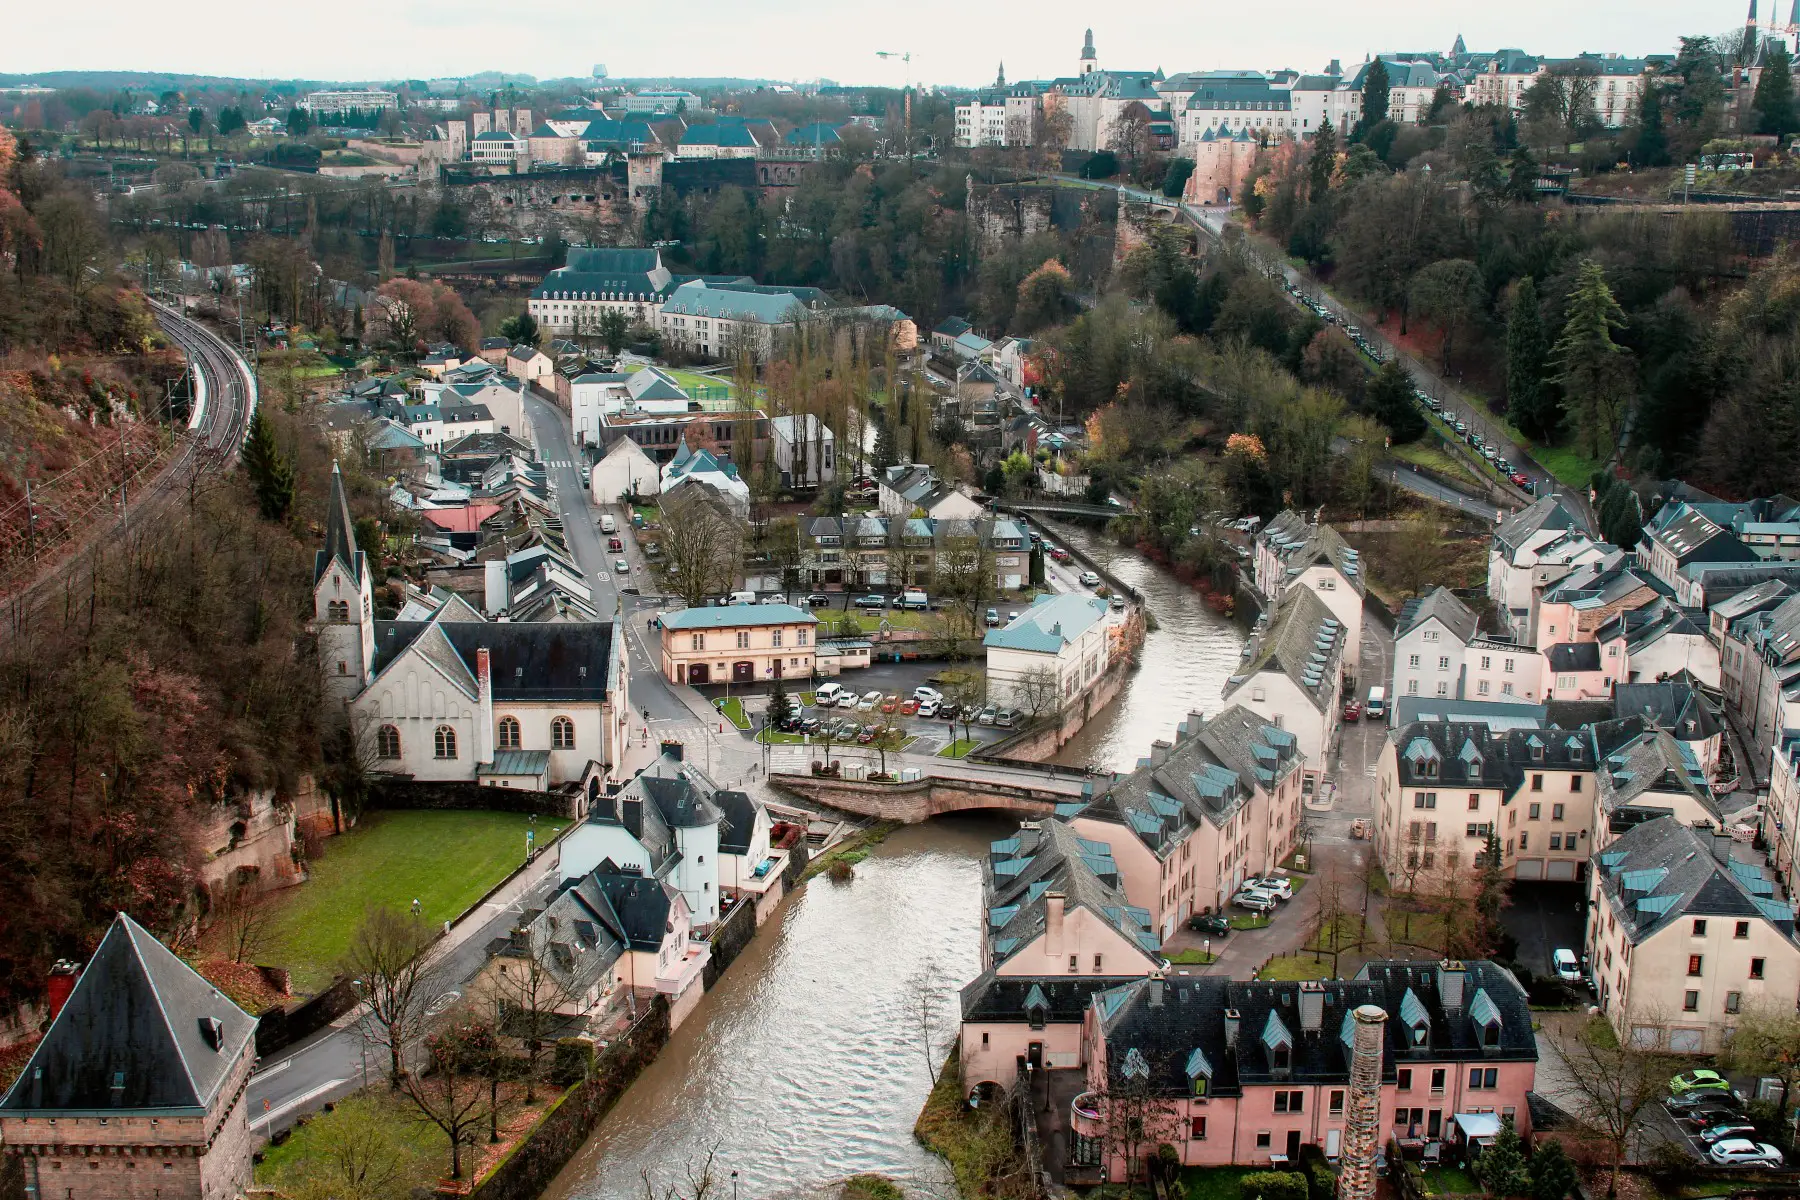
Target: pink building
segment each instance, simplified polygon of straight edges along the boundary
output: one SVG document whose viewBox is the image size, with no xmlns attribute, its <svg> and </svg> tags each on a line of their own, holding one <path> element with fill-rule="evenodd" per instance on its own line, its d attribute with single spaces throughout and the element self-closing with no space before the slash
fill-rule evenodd
<svg viewBox="0 0 1800 1200">
<path fill-rule="evenodd" d="M 1510 974 L 1487 962 L 1371 962 L 1354 980 L 1295 983 L 1238 982 L 1216 977 L 1149 977 L 1094 995 L 1084 1020 L 1080 1050 L 1084 1089 L 1071 1103 L 1065 1182 L 1078 1185 L 1126 1178 L 1127 1164 L 1104 1135 L 1109 1110 L 1128 1106 L 1144 1123 L 1149 1147 L 1166 1141 L 1179 1149 L 1184 1165 L 1278 1165 L 1296 1160 L 1303 1145 L 1317 1145 L 1329 1159 L 1338 1156 L 1344 1137 L 1355 1007 L 1372 1003 L 1388 1012 L 1382 1079 L 1382 1133 L 1404 1142 L 1453 1139 L 1458 1117 L 1486 1114 L 1512 1119 L 1521 1132 L 1529 1131 L 1527 1096 L 1534 1084 L 1537 1051 L 1525 994 Z"/>
</svg>

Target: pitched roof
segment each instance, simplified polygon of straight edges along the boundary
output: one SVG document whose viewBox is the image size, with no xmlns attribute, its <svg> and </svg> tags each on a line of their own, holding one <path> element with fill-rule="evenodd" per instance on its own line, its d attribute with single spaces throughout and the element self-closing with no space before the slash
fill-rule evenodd
<svg viewBox="0 0 1800 1200">
<path fill-rule="evenodd" d="M 1500 523 L 1494 534 L 1495 543 L 1503 548 L 1509 558 L 1534 534 L 1544 530 L 1580 530 L 1582 525 L 1570 509 L 1564 505 L 1560 496 L 1553 494 L 1541 497 Z"/>
<path fill-rule="evenodd" d="M 1081 908 L 1110 925 L 1153 966 L 1158 962 L 1160 941 L 1152 929 L 1148 911 L 1128 905 L 1109 844 L 1085 840 L 1063 821 L 1052 819 L 1021 827 L 1014 836 L 991 843 L 985 870 L 985 903 L 992 962 L 999 964 L 1036 940 L 1047 928 L 1049 898 L 1061 896 L 1067 913 Z"/>
<path fill-rule="evenodd" d="M 1600 887 L 1632 942 L 1636 944 L 1685 916 L 1724 916 L 1767 920 L 1791 942 L 1795 935 L 1792 903 L 1774 901 L 1774 885 L 1748 864 L 1722 862 L 1714 856 L 1715 836 L 1689 827 L 1666 815 L 1630 827 L 1595 858 Z"/>
<path fill-rule="evenodd" d="M 566 700 L 597 702 L 605 701 L 614 629 L 611 622 L 517 623 L 472 622 L 435 619 L 425 622 L 375 621 L 376 651 L 374 674 L 381 675 L 409 648 L 416 647 L 473 697 L 476 685 L 473 670 L 479 648 L 489 650 L 493 695 L 496 700 Z"/>
<path fill-rule="evenodd" d="M 1553 672 L 1588 672 L 1601 670 L 1600 645 L 1596 642 L 1571 643 L 1565 642 L 1549 646 L 1545 651 L 1546 659 Z"/>
<path fill-rule="evenodd" d="M 985 647 L 1056 654 L 1082 637 L 1093 625 L 1106 619 L 1109 611 L 1106 599 L 1081 593 L 1065 593 L 1053 595 L 1046 593 L 1004 627 L 988 630 L 983 641 Z"/>
<path fill-rule="evenodd" d="M 1424 596 L 1407 602 L 1403 608 L 1398 625 L 1399 636 L 1404 636 L 1427 621 L 1435 618 L 1447 628 L 1460 642 L 1467 643 L 1474 637 L 1479 623 L 1477 615 L 1449 590 L 1440 586 Z"/>
<path fill-rule="evenodd" d="M 170 1110 L 210 1108 L 253 1037 L 257 1020 L 234 1004 L 127 915 L 118 913 L 64 1006 L 0 1106 L 4 1112 L 55 1110 Z"/>
<path fill-rule="evenodd" d="M 340 562 L 348 574 L 359 582 L 365 577 L 366 561 L 355 543 L 354 528 L 339 467 L 334 459 L 332 473 L 325 544 L 316 554 L 314 578 L 315 586 L 333 561 Z"/>
<path fill-rule="evenodd" d="M 1346 630 L 1311 587 L 1290 588 L 1275 611 L 1271 625 L 1251 647 L 1251 657 L 1227 683 L 1227 699 L 1259 672 L 1274 671 L 1288 675 L 1316 707 L 1323 708 L 1331 698 L 1346 640 Z"/>
</svg>

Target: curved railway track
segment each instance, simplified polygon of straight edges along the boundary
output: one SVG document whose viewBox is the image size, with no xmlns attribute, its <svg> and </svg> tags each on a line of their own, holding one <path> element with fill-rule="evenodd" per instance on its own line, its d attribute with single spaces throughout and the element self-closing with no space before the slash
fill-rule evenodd
<svg viewBox="0 0 1800 1200">
<path fill-rule="evenodd" d="M 21 627 L 26 617 L 56 590 L 73 570 L 112 542 L 125 536 L 133 523 L 153 519 L 188 488 L 197 475 L 222 473 L 231 469 L 239 457 L 257 401 L 257 384 L 249 365 L 229 342 L 174 308 L 151 301 L 161 331 L 184 352 L 194 370 L 194 403 L 188 426 L 173 457 L 154 476 L 137 484 L 124 513 L 106 517 L 72 553 L 65 542 L 53 562 L 31 564 L 0 583 L 13 631 Z"/>
</svg>

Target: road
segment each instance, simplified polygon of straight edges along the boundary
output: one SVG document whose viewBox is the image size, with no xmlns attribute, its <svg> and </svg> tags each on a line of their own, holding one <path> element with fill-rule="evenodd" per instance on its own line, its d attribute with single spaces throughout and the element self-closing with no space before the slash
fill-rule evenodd
<svg viewBox="0 0 1800 1200">
<path fill-rule="evenodd" d="M 54 593 L 69 574 L 107 544 L 125 535 L 132 523 L 153 520 L 200 475 L 228 471 L 238 459 L 257 400 L 257 384 L 250 369 L 236 349 L 201 324 L 153 300 L 156 319 L 164 334 L 186 354 L 196 373 L 196 409 L 177 453 L 158 475 L 136 486 L 122 515 L 92 533 L 76 552 L 62 556 L 25 583 L 12 602 L 19 611 L 30 612 Z M 16 629 L 23 622 L 9 622 Z"/>
<path fill-rule="evenodd" d="M 1409 468 L 1395 465 L 1385 465 L 1377 468 L 1378 474 L 1405 490 L 1456 508 L 1491 523 L 1497 521 L 1502 509 L 1490 502 L 1466 494 L 1421 474 Z"/>
</svg>

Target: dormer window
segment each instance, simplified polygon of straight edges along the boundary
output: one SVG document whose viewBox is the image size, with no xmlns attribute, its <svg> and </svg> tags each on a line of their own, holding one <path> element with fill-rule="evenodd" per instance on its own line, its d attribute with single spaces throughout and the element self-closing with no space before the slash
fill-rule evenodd
<svg viewBox="0 0 1800 1200">
<path fill-rule="evenodd" d="M 1410 1047 L 1420 1049 L 1427 1047 L 1430 1035 L 1430 1019 L 1428 1011 L 1412 989 L 1408 988 L 1403 997 L 1400 1012 L 1402 1024 L 1406 1031 L 1405 1036 Z"/>
<path fill-rule="evenodd" d="M 1470 1002 L 1469 1013 L 1483 1049 L 1499 1049 L 1503 1022 L 1497 1007 L 1484 989 L 1478 989 Z"/>
<path fill-rule="evenodd" d="M 1186 1065 L 1186 1073 L 1190 1081 L 1190 1094 L 1197 1098 L 1206 1098 L 1210 1092 L 1210 1085 L 1213 1069 L 1202 1049 L 1196 1048 L 1191 1052 Z"/>
</svg>

